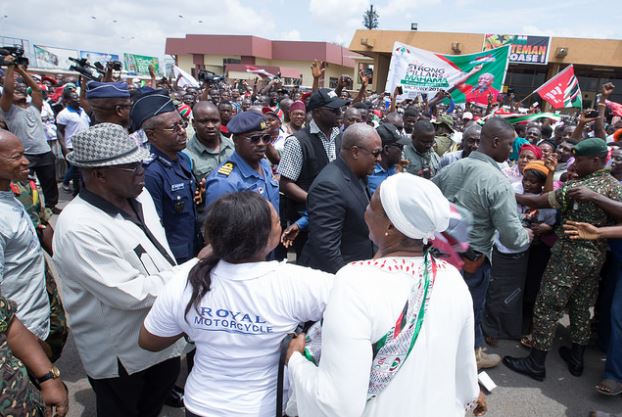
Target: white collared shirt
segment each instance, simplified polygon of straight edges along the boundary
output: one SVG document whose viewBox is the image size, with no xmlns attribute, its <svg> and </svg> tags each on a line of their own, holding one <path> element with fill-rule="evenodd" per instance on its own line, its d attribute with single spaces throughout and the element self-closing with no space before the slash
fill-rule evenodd
<svg viewBox="0 0 622 417">
<path fill-rule="evenodd" d="M 188 271 L 197 259 L 176 266 L 151 196 L 146 189 L 135 199 L 141 204 L 145 224 L 167 255 L 162 253 L 139 226 L 105 205 L 95 205 L 86 199 L 87 195 L 83 193 L 70 202 L 60 215 L 57 223 L 53 241 L 54 255 L 53 260 L 60 277 L 61 294 L 78 351 L 87 374 L 94 379 L 118 377 L 117 358 L 129 374 L 138 372 L 180 354 L 185 344 L 183 339 L 165 350 L 155 353 L 141 349 L 138 345 L 139 330 L 151 306 L 176 271 Z"/>
</svg>

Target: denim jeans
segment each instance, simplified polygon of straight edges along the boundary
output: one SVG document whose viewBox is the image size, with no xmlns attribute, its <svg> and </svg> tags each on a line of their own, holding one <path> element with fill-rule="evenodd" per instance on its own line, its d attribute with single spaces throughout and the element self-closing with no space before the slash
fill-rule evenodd
<svg viewBox="0 0 622 417">
<path fill-rule="evenodd" d="M 613 298 L 611 306 L 611 325 L 609 341 L 607 353 L 607 359 L 603 378 L 608 379 L 612 379 L 622 383 L 622 269 L 618 268 L 617 273 L 617 284 L 613 293 Z"/>
<path fill-rule="evenodd" d="M 485 341 L 482 328 L 482 321 L 485 311 L 486 298 L 491 276 L 491 264 L 487 258 L 482 265 L 473 273 L 468 273 L 463 271 L 463 277 L 469 289 L 472 298 L 474 314 L 475 336 L 475 348 L 484 347 L 485 345 Z"/>
</svg>

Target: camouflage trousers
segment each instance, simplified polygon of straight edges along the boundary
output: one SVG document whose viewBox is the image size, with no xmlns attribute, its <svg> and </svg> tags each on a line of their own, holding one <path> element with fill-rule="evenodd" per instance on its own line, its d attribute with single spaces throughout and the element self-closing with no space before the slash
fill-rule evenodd
<svg viewBox="0 0 622 417">
<path fill-rule="evenodd" d="M 600 271 L 605 260 L 606 250 L 579 248 L 558 240 L 551 252 L 551 257 L 544 273 L 540 289 L 535 303 L 533 322 L 533 346 L 539 350 L 548 351 L 552 348 L 557 323 L 567 307 L 570 320 L 570 334 L 572 342 L 582 345 L 587 345 L 591 336 L 590 325 L 590 315 L 589 308 L 593 306 L 596 300 L 600 277 Z"/>
</svg>

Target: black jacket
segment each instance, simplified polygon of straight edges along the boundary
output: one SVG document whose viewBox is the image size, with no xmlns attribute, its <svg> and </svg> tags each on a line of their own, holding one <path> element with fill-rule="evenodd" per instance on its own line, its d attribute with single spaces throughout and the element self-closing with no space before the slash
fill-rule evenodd
<svg viewBox="0 0 622 417">
<path fill-rule="evenodd" d="M 369 232 L 364 220 L 364 215 L 369 199 L 365 185 L 350 170 L 342 159 L 339 157 L 323 169 L 314 181 L 309 190 L 307 202 L 309 217 L 309 233 L 308 240 L 301 255 L 300 264 L 332 273 L 336 272 L 347 263 L 357 260 L 370 259 L 373 255 L 374 250 L 373 245 L 368 236 Z"/>
</svg>

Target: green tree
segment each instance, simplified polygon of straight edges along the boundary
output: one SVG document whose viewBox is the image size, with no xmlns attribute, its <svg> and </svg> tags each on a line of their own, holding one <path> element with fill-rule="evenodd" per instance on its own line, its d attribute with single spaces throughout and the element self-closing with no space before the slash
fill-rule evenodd
<svg viewBox="0 0 622 417">
<path fill-rule="evenodd" d="M 363 19 L 364 17 L 363 23 L 364 27 L 365 27 L 370 30 L 372 30 L 378 28 L 378 22 L 379 16 L 375 9 L 374 11 L 374 6 L 370 4 L 370 8 L 364 12 Z"/>
</svg>

